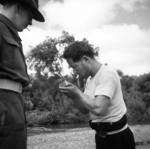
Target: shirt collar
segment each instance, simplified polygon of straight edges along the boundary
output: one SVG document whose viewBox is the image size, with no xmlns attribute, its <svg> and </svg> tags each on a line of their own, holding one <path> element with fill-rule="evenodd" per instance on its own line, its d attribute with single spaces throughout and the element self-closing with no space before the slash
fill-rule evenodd
<svg viewBox="0 0 150 149">
<path fill-rule="evenodd" d="M 0 22 L 3 22 L 15 35 L 21 40 L 18 34 L 18 32 L 13 24 L 7 17 L 2 14 L 0 14 Z"/>
</svg>

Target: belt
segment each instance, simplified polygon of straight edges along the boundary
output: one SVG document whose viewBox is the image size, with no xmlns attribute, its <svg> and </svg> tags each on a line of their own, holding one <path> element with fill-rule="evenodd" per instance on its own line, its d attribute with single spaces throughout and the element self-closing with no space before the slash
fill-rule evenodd
<svg viewBox="0 0 150 149">
<path fill-rule="evenodd" d="M 4 89 L 14 91 L 20 93 L 22 93 L 22 84 L 21 83 L 6 79 L 0 79 L 0 89 Z"/>
<path fill-rule="evenodd" d="M 128 128 L 128 124 L 127 123 L 124 127 L 118 130 L 109 132 L 101 131 L 96 131 L 96 136 L 97 136 L 104 139 L 108 136 L 106 135 L 111 135 L 119 133 L 123 131 Z"/>
<path fill-rule="evenodd" d="M 118 130 L 107 132 L 107 135 L 110 135 L 118 133 L 124 131 L 127 127 L 128 129 L 128 125 L 127 123 L 124 127 Z"/>
<path fill-rule="evenodd" d="M 125 114 L 119 121 L 115 122 L 97 122 L 95 123 L 91 121 L 89 123 L 90 127 L 95 130 L 98 131 L 110 132 L 119 130 L 123 128 L 127 123 L 127 119 Z"/>
</svg>

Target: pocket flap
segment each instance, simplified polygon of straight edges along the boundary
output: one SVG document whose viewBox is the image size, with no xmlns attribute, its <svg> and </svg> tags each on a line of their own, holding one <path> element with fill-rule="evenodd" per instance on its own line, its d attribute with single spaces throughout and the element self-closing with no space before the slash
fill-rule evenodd
<svg viewBox="0 0 150 149">
<path fill-rule="evenodd" d="M 10 44 L 14 45 L 18 47 L 20 47 L 19 43 L 16 42 L 13 38 L 3 35 L 1 36 L 4 38 L 5 42 L 9 43 Z"/>
<path fill-rule="evenodd" d="M 0 132 L 7 132 L 21 130 L 25 128 L 25 127 L 24 123 L 16 123 L 18 124 L 9 125 L 1 127 L 0 128 Z"/>
</svg>

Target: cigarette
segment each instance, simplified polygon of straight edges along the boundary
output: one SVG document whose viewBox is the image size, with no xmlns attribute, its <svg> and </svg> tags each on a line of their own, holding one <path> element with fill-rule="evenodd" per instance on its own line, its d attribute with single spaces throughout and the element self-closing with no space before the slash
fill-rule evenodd
<svg viewBox="0 0 150 149">
<path fill-rule="evenodd" d="M 29 31 L 30 31 L 28 28 L 26 29 Z"/>
</svg>

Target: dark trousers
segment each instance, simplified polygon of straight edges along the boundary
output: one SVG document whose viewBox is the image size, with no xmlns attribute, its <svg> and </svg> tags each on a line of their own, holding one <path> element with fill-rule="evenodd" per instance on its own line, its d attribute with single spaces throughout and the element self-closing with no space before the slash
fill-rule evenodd
<svg viewBox="0 0 150 149">
<path fill-rule="evenodd" d="M 0 149 L 26 149 L 27 147 L 27 131 L 25 123 L 25 117 L 24 102 L 22 97 L 21 94 L 12 91 L 6 90 L 4 90 L 0 89 Z"/>
<path fill-rule="evenodd" d="M 108 135 L 107 134 L 106 138 L 101 138 L 103 137 L 99 136 L 98 131 L 95 135 L 96 147 L 96 149 L 135 149 L 135 142 L 134 137 L 132 131 L 128 128 L 123 131 L 116 134 Z"/>
</svg>

